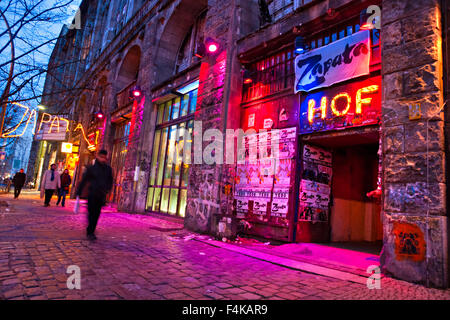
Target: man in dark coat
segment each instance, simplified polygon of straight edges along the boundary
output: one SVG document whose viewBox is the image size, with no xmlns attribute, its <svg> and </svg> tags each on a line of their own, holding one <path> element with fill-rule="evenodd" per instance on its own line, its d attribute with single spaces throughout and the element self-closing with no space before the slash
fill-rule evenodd
<svg viewBox="0 0 450 320">
<path fill-rule="evenodd" d="M 87 236 L 89 240 L 96 240 L 95 232 L 96 226 L 101 212 L 101 208 L 106 204 L 106 197 L 112 188 L 113 184 L 113 179 L 112 168 L 107 163 L 107 150 L 101 150 L 97 153 L 94 165 L 88 167 L 85 172 L 77 190 L 76 194 L 79 198 L 84 192 L 84 187 L 88 188 L 87 196 L 88 202 L 88 219 Z"/>
<path fill-rule="evenodd" d="M 21 190 L 23 187 L 25 183 L 26 179 L 26 174 L 24 173 L 24 169 L 20 169 L 20 171 L 16 173 L 13 179 L 14 187 L 14 199 L 16 199 L 19 197 Z"/>
</svg>

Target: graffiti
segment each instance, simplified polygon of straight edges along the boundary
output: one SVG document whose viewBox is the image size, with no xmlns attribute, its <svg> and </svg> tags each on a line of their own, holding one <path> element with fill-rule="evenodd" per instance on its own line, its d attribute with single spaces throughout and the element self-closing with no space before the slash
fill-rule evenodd
<svg viewBox="0 0 450 320">
<path fill-rule="evenodd" d="M 399 260 L 411 260 L 417 262 L 423 261 L 425 258 L 425 251 L 426 245 L 423 233 L 421 229 L 416 225 L 408 223 L 402 222 L 394 222 L 394 233 L 396 237 L 395 242 L 395 248 L 396 258 Z"/>
<path fill-rule="evenodd" d="M 218 210 L 220 206 L 216 202 L 217 195 L 214 174 L 214 170 L 203 170 L 200 175 L 199 192 L 199 197 L 189 202 L 190 211 L 193 215 L 194 222 L 197 228 L 201 230 L 207 230 L 211 214 L 214 209 Z"/>
</svg>

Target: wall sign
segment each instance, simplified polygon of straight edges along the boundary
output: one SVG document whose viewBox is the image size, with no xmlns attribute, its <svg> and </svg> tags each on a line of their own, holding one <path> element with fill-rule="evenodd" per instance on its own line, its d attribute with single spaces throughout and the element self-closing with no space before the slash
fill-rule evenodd
<svg viewBox="0 0 450 320">
<path fill-rule="evenodd" d="M 378 124 L 381 116 L 381 76 L 377 76 L 365 80 L 334 87 L 307 95 L 302 97 L 300 109 L 300 133 L 303 134 L 318 131 L 322 131 L 340 129 L 359 126 Z"/>
<path fill-rule="evenodd" d="M 364 30 L 327 45 L 307 52 L 303 54 L 298 55 L 295 60 L 295 75 L 296 81 L 295 92 L 304 91 L 308 92 L 319 88 L 328 87 L 334 84 L 350 79 L 369 74 L 370 70 L 370 57 L 371 53 L 370 38 L 370 30 Z"/>
</svg>

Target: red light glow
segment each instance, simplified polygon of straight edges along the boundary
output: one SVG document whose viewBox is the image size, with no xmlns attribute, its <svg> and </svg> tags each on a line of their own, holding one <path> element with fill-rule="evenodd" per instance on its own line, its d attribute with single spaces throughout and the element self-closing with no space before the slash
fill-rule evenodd
<svg viewBox="0 0 450 320">
<path fill-rule="evenodd" d="M 138 97 L 141 95 L 141 92 L 136 90 L 134 91 L 133 92 L 133 96 Z"/>
<path fill-rule="evenodd" d="M 245 80 L 244 78 L 244 83 L 247 84 L 248 84 L 252 83 L 252 79 L 250 78 L 246 78 Z"/>
<path fill-rule="evenodd" d="M 360 30 L 369 30 L 373 29 L 373 24 L 368 22 L 364 24 L 360 27 Z"/>
</svg>

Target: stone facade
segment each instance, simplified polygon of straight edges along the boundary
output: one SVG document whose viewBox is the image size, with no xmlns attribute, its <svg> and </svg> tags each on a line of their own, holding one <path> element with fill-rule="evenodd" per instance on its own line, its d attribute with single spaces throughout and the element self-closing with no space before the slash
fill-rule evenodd
<svg viewBox="0 0 450 320">
<path fill-rule="evenodd" d="M 385 271 L 403 279 L 444 288 L 448 284 L 447 219 L 447 205 L 446 201 L 447 185 L 446 162 L 445 156 L 446 146 L 444 131 L 443 86 L 443 71 L 441 10 L 438 1 L 405 1 L 383 0 L 381 37 L 382 45 L 383 102 L 382 107 L 383 119 L 382 123 L 384 170 L 384 204 L 383 208 L 384 244 L 382 255 L 382 264 Z M 416 251 L 402 258 L 397 250 L 399 238 L 407 241 L 411 234 L 415 242 L 424 245 Z M 416 120 L 409 120 L 409 106 L 420 104 L 422 116 Z M 420 231 L 408 234 L 408 230 L 414 230 L 415 225 Z"/>
<path fill-rule="evenodd" d="M 293 31 L 301 22 L 312 33 L 335 26 L 340 20 L 359 16 L 360 10 L 372 4 L 381 5 L 382 11 L 381 43 L 382 51 L 382 112 L 381 133 L 383 144 L 383 211 L 384 245 L 381 262 L 384 270 L 402 279 L 442 287 L 448 284 L 447 218 L 446 127 L 441 109 L 445 98 L 442 79 L 444 73 L 442 43 L 441 9 L 438 1 L 403 1 L 397 0 L 367 1 L 338 0 L 332 1 L 268 1 L 274 22 L 263 25 L 257 0 L 217 0 L 127 1 L 114 0 L 110 1 L 83 1 L 81 5 L 82 27 L 79 31 L 63 29 L 49 65 L 71 62 L 53 77 L 47 77 L 45 91 L 50 95 L 43 101 L 53 113 L 61 112 L 61 106 L 74 122 L 81 123 L 87 132 L 100 132 L 97 148 L 104 148 L 113 153 L 117 126 L 126 118 L 131 124 L 126 155 L 120 166 L 112 169 L 121 172 L 120 196 L 117 202 L 118 209 L 135 213 L 145 213 L 151 168 L 158 102 L 172 91 L 195 79 L 199 80 L 197 108 L 193 119 L 202 122 L 201 130 L 194 131 L 194 140 L 212 127 L 223 133 L 227 129 L 237 129 L 241 127 L 242 70 L 247 58 L 257 59 L 288 44 L 292 46 L 297 33 Z M 233 195 L 236 167 L 232 165 L 193 164 L 190 168 L 185 227 L 193 231 L 231 237 L 236 233 Z M 206 11 L 202 38 L 211 37 L 220 45 L 219 53 L 198 59 L 193 56 L 187 67 L 180 71 L 176 67 L 183 41 L 198 17 Z M 415 230 L 423 244 L 421 254 L 409 256 L 398 252 L 398 241 L 409 230 Z M 80 142 L 80 160 L 75 181 L 81 178 L 81 167 L 94 158 L 81 134 L 72 132 L 69 139 Z M 43 168 L 48 167 L 51 152 L 58 150 L 58 144 L 50 144 L 52 149 L 42 150 L 35 143 L 32 150 L 41 150 L 45 157 Z M 139 85 L 144 95 L 133 101 L 125 99 L 132 85 Z M 410 120 L 408 107 L 419 103 L 423 115 L 417 120 Z M 61 94 L 53 94 L 61 82 L 71 89 Z M 100 109 L 105 116 L 102 121 L 93 119 L 92 115 Z M 56 158 L 64 162 L 64 156 L 57 151 Z M 40 163 L 34 164 L 35 176 Z M 203 141 L 203 147 L 209 146 L 210 141 Z"/>
</svg>

